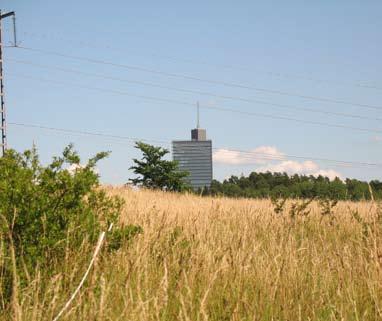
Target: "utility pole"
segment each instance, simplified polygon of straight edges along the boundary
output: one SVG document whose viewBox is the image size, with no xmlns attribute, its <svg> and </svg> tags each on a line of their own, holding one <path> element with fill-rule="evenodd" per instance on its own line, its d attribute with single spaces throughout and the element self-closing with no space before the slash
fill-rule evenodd
<svg viewBox="0 0 382 321">
<path fill-rule="evenodd" d="M 2 155 L 3 157 L 7 148 L 7 132 L 6 115 L 6 111 L 4 97 L 4 89 L 3 68 L 3 49 L 2 26 L 2 19 L 12 16 L 13 18 L 14 46 L 17 46 L 16 39 L 16 32 L 15 15 L 14 11 L 2 14 L 0 9 L 0 102 L 1 124 L 1 145 Z"/>
</svg>

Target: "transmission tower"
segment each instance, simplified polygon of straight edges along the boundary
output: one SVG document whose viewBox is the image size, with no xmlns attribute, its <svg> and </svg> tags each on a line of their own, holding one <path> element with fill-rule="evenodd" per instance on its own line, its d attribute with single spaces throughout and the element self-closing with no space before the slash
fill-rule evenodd
<svg viewBox="0 0 382 321">
<path fill-rule="evenodd" d="M 0 102 L 1 124 L 1 146 L 2 156 L 4 156 L 7 145 L 7 130 L 6 115 L 6 111 L 4 97 L 4 90 L 3 67 L 3 57 L 2 53 L 3 49 L 2 26 L 2 19 L 12 16 L 13 18 L 14 46 L 17 46 L 16 39 L 16 31 L 15 14 L 13 11 L 2 14 L 0 9 Z"/>
</svg>

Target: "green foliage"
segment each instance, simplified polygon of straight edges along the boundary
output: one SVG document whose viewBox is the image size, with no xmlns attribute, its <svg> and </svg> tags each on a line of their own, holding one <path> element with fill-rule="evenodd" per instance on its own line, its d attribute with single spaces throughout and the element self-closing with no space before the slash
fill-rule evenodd
<svg viewBox="0 0 382 321">
<path fill-rule="evenodd" d="M 81 166 L 79 155 L 73 150 L 73 146 L 69 145 L 60 157 L 55 157 L 49 165 L 44 166 L 40 163 L 35 148 L 19 153 L 13 150 L 8 150 L 4 157 L 0 158 L 0 236 L 2 255 L 5 259 L 0 264 L 0 275 L 3 292 L 9 293 L 8 272 L 17 269 L 22 284 L 34 272 L 37 266 L 44 271 L 49 271 L 59 264 L 64 256 L 65 251 L 78 249 L 85 240 L 91 243 L 96 241 L 101 230 L 106 230 L 109 224 L 116 221 L 124 201 L 119 198 L 107 196 L 104 190 L 99 188 L 99 178 L 95 171 L 95 167 L 98 161 L 106 157 L 109 153 L 99 153 L 85 164 Z M 113 248 L 117 248 L 122 240 L 132 237 L 141 228 L 135 227 L 121 230 L 116 226 L 111 234 Z M 11 261 L 14 252 L 15 260 Z"/>
<path fill-rule="evenodd" d="M 357 180 L 353 179 L 346 179 L 346 185 L 348 193 L 349 193 L 348 198 L 351 200 L 355 201 L 365 199 L 370 200 L 371 198 L 368 182 L 361 182 Z"/>
<path fill-rule="evenodd" d="M 121 244 L 127 243 L 131 240 L 137 235 L 142 233 L 143 231 L 142 227 L 141 226 L 133 225 L 128 225 L 114 231 L 108 238 L 108 250 L 117 250 L 123 245 Z"/>
<path fill-rule="evenodd" d="M 293 219 L 297 217 L 297 216 L 301 216 L 305 217 L 308 216 L 311 211 L 312 210 L 308 209 L 309 204 L 313 201 L 314 198 L 311 198 L 311 199 L 300 202 L 294 202 L 291 207 L 289 213 L 290 217 Z"/>
<path fill-rule="evenodd" d="M 135 147 L 143 153 L 143 156 L 141 160 L 133 159 L 135 165 L 130 168 L 139 177 L 130 180 L 134 185 L 152 189 L 158 189 L 170 191 L 182 191 L 188 188 L 185 178 L 189 175 L 188 172 L 182 171 L 179 170 L 177 161 L 169 161 L 162 158 L 170 152 L 168 150 L 160 147 L 156 147 L 142 142 L 136 142 Z"/>
<path fill-rule="evenodd" d="M 325 198 L 326 199 L 321 199 L 319 202 L 320 208 L 321 206 L 321 213 L 323 216 L 332 215 L 334 214 L 333 211 L 338 202 L 338 200 L 332 200 Z"/>
<path fill-rule="evenodd" d="M 277 214 L 282 214 L 284 210 L 285 205 L 287 198 L 284 198 L 280 199 L 274 196 L 272 196 L 271 199 L 271 201 L 274 207 L 274 212 Z"/>
<path fill-rule="evenodd" d="M 346 179 L 345 182 L 337 177 L 333 180 L 329 180 L 329 178 L 321 176 L 316 177 L 297 174 L 290 176 L 285 173 L 273 173 L 269 172 L 263 173 L 252 172 L 248 177 L 242 176 L 241 177 L 233 176 L 221 182 L 214 180 L 209 189 L 203 192 L 203 195 L 222 195 L 232 197 L 267 198 L 286 198 L 309 199 L 314 198 L 336 200 L 350 200 L 354 201 L 365 200 L 371 200 L 371 192 L 376 200 L 382 200 L 382 181 L 374 180 L 369 183 L 360 181 L 355 179 Z"/>
</svg>

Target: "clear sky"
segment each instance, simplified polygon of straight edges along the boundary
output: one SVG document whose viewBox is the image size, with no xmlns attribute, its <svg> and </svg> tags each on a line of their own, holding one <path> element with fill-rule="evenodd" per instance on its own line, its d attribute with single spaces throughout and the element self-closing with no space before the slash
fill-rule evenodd
<svg viewBox="0 0 382 321">
<path fill-rule="evenodd" d="M 5 11 L 16 10 L 18 39 L 21 46 L 155 70 L 253 87 L 349 102 L 353 104 L 342 104 L 223 85 L 145 72 L 141 70 L 77 60 L 30 50 L 9 48 L 3 50 L 8 122 L 31 124 L 155 140 L 188 139 L 195 124 L 195 108 L 191 105 L 146 99 L 114 93 L 109 90 L 144 96 L 150 96 L 209 106 L 300 119 L 308 122 L 304 123 L 210 109 L 201 108 L 201 123 L 215 147 L 214 177 L 220 179 L 232 174 L 246 174 L 253 170 L 286 170 L 291 173 L 324 174 L 363 179 L 382 178 L 382 167 L 361 168 L 356 166 L 338 167 L 331 163 L 290 158 L 285 154 L 361 162 L 382 163 L 382 1 L 332 1 L 121 1 L 19 1 L 1 0 L 1 9 Z M 47 130 L 9 125 L 9 146 L 21 151 L 36 144 L 45 163 L 72 141 L 85 159 L 103 149 L 112 151 L 111 157 L 100 164 L 99 169 L 103 183 L 123 184 L 131 175 L 128 170 L 132 158 L 139 156 L 131 141 L 121 139 L 59 133 Z M 211 93 L 216 96 L 177 91 L 56 70 L 51 67 L 68 69 L 131 81 L 148 82 L 158 85 Z M 223 149 L 252 150 L 282 157 L 281 161 L 268 161 Z M 364 131 L 314 125 L 308 121 L 336 124 L 372 130 Z M 5 45 L 12 40 L 10 21 L 3 20 Z M 301 109 L 363 116 L 359 118 L 305 111 Z M 280 104 L 301 108 L 292 110 L 268 104 Z M 243 100 L 228 100 L 218 96 L 235 96 Z M 80 86 L 102 88 L 106 91 L 86 89 Z M 380 108 L 360 107 L 355 104 L 372 106 Z"/>
</svg>

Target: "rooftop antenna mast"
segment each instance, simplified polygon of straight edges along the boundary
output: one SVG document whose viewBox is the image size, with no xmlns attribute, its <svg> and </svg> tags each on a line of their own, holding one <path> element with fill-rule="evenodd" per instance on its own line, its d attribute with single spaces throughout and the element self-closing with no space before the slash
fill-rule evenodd
<svg viewBox="0 0 382 321">
<path fill-rule="evenodd" d="M 7 148 L 7 132 L 6 115 L 6 111 L 4 97 L 4 91 L 3 68 L 3 60 L 2 53 L 3 49 L 2 28 L 2 20 L 8 17 L 13 16 L 13 38 L 14 42 L 12 46 L 17 47 L 16 31 L 16 23 L 15 12 L 11 11 L 3 14 L 0 9 L 0 108 L 1 124 L 0 129 L 1 127 L 1 142 L 0 146 L 1 146 L 2 155 L 3 157 Z"/>
<path fill-rule="evenodd" d="M 200 127 L 200 111 L 199 102 L 197 102 L 197 127 L 195 128 L 199 129 Z"/>
</svg>

